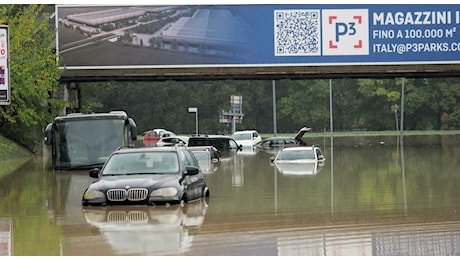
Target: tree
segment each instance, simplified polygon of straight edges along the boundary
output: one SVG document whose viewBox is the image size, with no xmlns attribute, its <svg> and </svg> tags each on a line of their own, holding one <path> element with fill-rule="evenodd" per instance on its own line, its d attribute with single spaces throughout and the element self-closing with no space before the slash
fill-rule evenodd
<svg viewBox="0 0 460 260">
<path fill-rule="evenodd" d="M 49 15 L 45 10 L 45 5 L 0 5 L 0 24 L 8 24 L 9 32 L 9 41 L 11 104 L 0 108 L 0 130 L 4 135 L 36 152 L 40 152 L 43 129 L 53 118 L 52 111 L 58 111 L 65 104 L 57 99 L 50 99 L 50 93 L 56 92 L 61 72 L 56 63 L 56 56 L 52 46 L 54 39 L 55 33 L 49 26 Z"/>
<path fill-rule="evenodd" d="M 440 119 L 441 117 L 439 112 L 440 108 L 440 90 L 436 80 L 427 78 L 417 78 L 413 79 L 405 79 L 404 115 L 406 119 L 403 127 L 407 130 L 425 130 L 440 129 Z M 400 85 L 403 83 L 397 83 Z"/>
<path fill-rule="evenodd" d="M 367 78 L 363 79 L 358 79 L 358 90 L 362 98 L 359 102 L 359 106 L 361 109 L 361 117 L 368 130 L 374 130 L 374 131 L 391 129 L 394 124 L 394 119 L 393 114 L 391 111 L 393 105 L 400 103 L 400 85 L 396 84 L 395 79 L 370 79 Z"/>
<path fill-rule="evenodd" d="M 286 118 L 290 118 L 291 122 L 295 122 L 296 129 L 305 126 L 311 127 L 314 129 L 323 129 L 327 126 L 329 126 L 329 90 L 328 81 L 324 80 L 298 80 L 294 81 L 290 81 L 288 85 L 286 81 L 283 82 L 288 90 L 288 95 L 281 98 L 278 103 L 279 115 Z M 282 131 L 287 131 L 283 129 L 285 124 L 279 124 L 279 129 Z"/>
<path fill-rule="evenodd" d="M 351 79 L 346 78 L 342 79 L 335 79 L 331 80 L 332 98 L 332 104 L 333 122 L 333 126 L 335 130 L 346 130 L 361 129 L 366 127 L 363 125 L 363 121 L 361 116 L 362 112 L 359 106 L 360 100 L 362 96 L 358 91 L 358 87 L 357 79 L 349 78 Z"/>
<path fill-rule="evenodd" d="M 435 103 L 440 105 L 439 106 L 440 109 L 438 117 L 439 116 L 441 123 L 441 129 L 458 129 L 460 126 L 460 108 L 459 104 L 460 96 L 460 81 L 456 78 L 443 78 L 439 79 L 433 79 L 437 84 L 437 91 L 440 95 L 439 100 Z"/>
</svg>

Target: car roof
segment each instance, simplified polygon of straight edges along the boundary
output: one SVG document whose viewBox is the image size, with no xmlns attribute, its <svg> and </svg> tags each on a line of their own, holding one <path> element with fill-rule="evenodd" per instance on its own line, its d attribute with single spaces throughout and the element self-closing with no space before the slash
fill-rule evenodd
<svg viewBox="0 0 460 260">
<path fill-rule="evenodd" d="M 250 133 L 257 132 L 256 130 L 242 130 L 240 131 L 236 131 L 232 134 L 246 133 Z"/>
<path fill-rule="evenodd" d="M 229 136 L 223 135 L 197 135 L 199 136 L 194 136 L 190 137 L 190 139 L 194 138 L 197 139 L 201 138 L 203 139 L 207 138 L 209 139 L 213 138 L 218 139 L 233 139 Z"/>
<path fill-rule="evenodd" d="M 187 148 L 190 150 L 195 150 L 193 151 L 200 150 L 204 150 L 209 149 L 213 150 L 213 149 L 217 150 L 218 149 L 213 146 L 188 146 Z"/>
<path fill-rule="evenodd" d="M 168 132 L 172 133 L 174 132 L 165 129 L 159 128 L 155 128 L 157 129 L 153 129 L 145 131 L 145 133 L 155 132 L 159 133 L 160 132 Z"/>
<path fill-rule="evenodd" d="M 279 151 L 299 150 L 312 150 L 317 147 L 315 146 L 297 146 L 299 147 L 295 146 L 297 147 L 285 147 Z"/>
<path fill-rule="evenodd" d="M 180 149 L 186 149 L 185 147 L 181 146 L 148 146 L 144 147 L 130 147 L 122 148 L 112 153 L 132 153 L 141 152 L 168 151 L 177 151 Z"/>
<path fill-rule="evenodd" d="M 164 140 L 169 139 L 175 138 L 178 139 L 176 138 L 187 140 L 191 137 L 186 136 L 176 135 L 172 136 L 168 136 L 160 138 Z"/>
<path fill-rule="evenodd" d="M 269 137 L 264 139 L 264 141 L 267 140 L 285 140 L 289 139 L 292 140 L 296 140 L 292 137 L 283 137 L 277 136 L 275 137 Z"/>
</svg>

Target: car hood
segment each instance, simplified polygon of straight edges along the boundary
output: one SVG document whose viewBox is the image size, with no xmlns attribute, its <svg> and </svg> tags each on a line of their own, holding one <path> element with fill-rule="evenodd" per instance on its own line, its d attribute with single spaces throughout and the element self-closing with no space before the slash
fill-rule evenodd
<svg viewBox="0 0 460 260">
<path fill-rule="evenodd" d="M 110 176 L 105 176 L 101 178 L 90 186 L 93 189 L 103 190 L 110 189 L 115 189 L 117 188 L 124 189 L 128 186 L 131 188 L 146 188 L 153 187 L 170 186 L 174 186 L 178 185 L 178 180 L 180 179 L 180 175 L 151 174 L 141 174 L 137 175 L 132 175 Z"/>
<path fill-rule="evenodd" d="M 295 137 L 295 139 L 301 142 L 303 142 L 302 139 L 305 133 L 307 132 L 311 132 L 312 130 L 311 128 L 307 127 L 302 127 L 298 132 Z"/>
<path fill-rule="evenodd" d="M 320 168 L 319 164 L 316 160 L 310 161 L 303 160 L 301 161 L 294 161 L 280 162 L 276 162 L 275 164 L 279 172 L 283 174 L 284 175 L 315 175 L 319 172 Z"/>
</svg>

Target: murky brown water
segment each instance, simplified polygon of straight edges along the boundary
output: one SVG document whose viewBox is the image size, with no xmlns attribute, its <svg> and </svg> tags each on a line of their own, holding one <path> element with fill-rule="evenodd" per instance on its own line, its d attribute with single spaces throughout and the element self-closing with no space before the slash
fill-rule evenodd
<svg viewBox="0 0 460 260">
<path fill-rule="evenodd" d="M 231 255 L 329 256 L 344 255 L 390 256 L 395 255 L 460 255 L 460 135 L 438 137 L 405 137 L 403 150 L 393 138 L 346 140 L 337 138 L 312 141 L 320 145 L 327 159 L 325 164 L 304 175 L 289 175 L 281 173 L 268 162 L 272 151 L 246 151 L 224 161 L 215 172 L 206 176 L 211 195 L 208 201 L 193 202 L 182 208 L 176 206 L 81 207 L 81 196 L 86 186 L 94 180 L 85 172 L 52 172 L 42 158 L 31 160 L 12 173 L 0 179 L 0 255 L 61 255 L 70 256 L 93 255 Z M 357 144 L 346 148 L 351 143 Z"/>
</svg>

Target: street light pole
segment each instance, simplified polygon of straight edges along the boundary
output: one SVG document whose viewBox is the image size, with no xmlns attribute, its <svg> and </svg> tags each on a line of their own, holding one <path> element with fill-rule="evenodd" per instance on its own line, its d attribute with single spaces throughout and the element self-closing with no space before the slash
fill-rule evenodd
<svg viewBox="0 0 460 260">
<path fill-rule="evenodd" d="M 195 113 L 196 117 L 196 135 L 198 135 L 198 109 L 195 107 L 189 107 L 188 110 L 189 113 Z"/>
<path fill-rule="evenodd" d="M 195 114 L 196 116 L 196 135 L 198 135 L 198 110 L 197 109 Z"/>
</svg>

